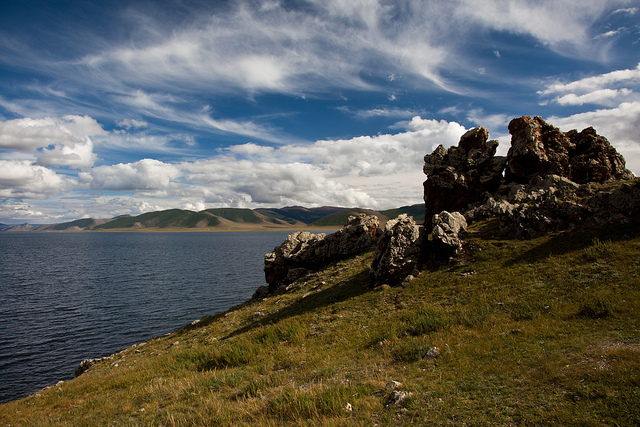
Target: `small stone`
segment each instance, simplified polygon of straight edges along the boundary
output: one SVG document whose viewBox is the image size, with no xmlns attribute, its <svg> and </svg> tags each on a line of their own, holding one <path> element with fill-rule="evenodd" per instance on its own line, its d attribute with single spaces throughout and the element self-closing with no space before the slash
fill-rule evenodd
<svg viewBox="0 0 640 427">
<path fill-rule="evenodd" d="M 409 397 L 413 395 L 413 392 L 393 390 L 395 391 L 392 391 L 387 400 L 387 402 L 385 406 L 389 406 L 396 405 L 400 403 Z"/>
<path fill-rule="evenodd" d="M 434 346 L 429 349 L 425 355 L 426 358 L 429 358 L 434 359 L 439 357 L 440 356 L 440 352 L 439 348 Z"/>
<path fill-rule="evenodd" d="M 385 388 L 388 390 L 393 390 L 397 388 L 402 386 L 402 383 L 392 380 L 387 384 Z"/>
</svg>

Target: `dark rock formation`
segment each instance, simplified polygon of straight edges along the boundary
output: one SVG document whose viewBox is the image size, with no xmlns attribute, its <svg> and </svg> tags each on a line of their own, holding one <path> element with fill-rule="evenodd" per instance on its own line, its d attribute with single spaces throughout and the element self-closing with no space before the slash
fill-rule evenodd
<svg viewBox="0 0 640 427">
<path fill-rule="evenodd" d="M 417 268 L 421 259 L 422 243 L 421 228 L 414 221 L 412 217 L 402 214 L 398 218 L 388 221 L 383 234 L 379 239 L 370 272 L 370 282 L 373 287 L 384 284 L 396 284 L 401 282 Z"/>
<path fill-rule="evenodd" d="M 580 184 L 591 182 L 601 183 L 612 180 L 630 179 L 634 175 L 625 168 L 625 160 L 610 144 L 606 138 L 598 135 L 594 129 L 590 127 L 580 132 L 574 130 L 564 133 L 557 128 L 547 123 L 540 117 L 523 116 L 512 120 L 509 125 L 509 131 L 512 136 L 511 147 L 507 156 L 508 166 L 505 176 L 508 182 L 528 183 L 533 178 L 552 174 L 561 176 Z"/>
<path fill-rule="evenodd" d="M 268 284 L 268 293 L 273 293 L 304 276 L 310 273 L 321 269 L 333 262 L 357 255 L 373 248 L 381 232 L 379 228 L 379 221 L 378 217 L 361 214 L 357 216 L 350 216 L 347 223 L 341 230 L 329 235 L 304 232 L 297 232 L 292 234 L 279 246 L 272 252 L 265 255 L 265 277 Z M 263 288 L 260 295 L 266 294 Z"/>
<path fill-rule="evenodd" d="M 504 229 L 520 237 L 531 237 L 538 233 L 566 228 L 592 218 L 605 216 L 611 205 L 602 202 L 604 195 L 597 200 L 586 201 L 577 197 L 576 193 L 582 185 L 629 179 L 634 175 L 625 168 L 624 158 L 601 136 L 591 127 L 580 132 L 573 130 L 565 133 L 538 117 L 523 116 L 512 120 L 508 126 L 512 136 L 511 147 L 506 158 L 494 157 L 496 143 L 487 140 L 488 136 L 485 128 L 476 128 L 463 135 L 458 146 L 446 150 L 441 146 L 425 158 L 424 172 L 428 175 L 425 183 L 426 227 L 430 227 L 430 218 L 444 210 L 462 212 L 468 220 L 498 216 Z M 605 198 L 619 201 L 630 210 L 634 209 L 630 190 L 624 195 L 619 192 Z"/>
<path fill-rule="evenodd" d="M 495 156 L 498 142 L 494 140 L 488 141 L 488 133 L 485 127 L 478 127 L 467 132 L 461 137 L 458 147 L 451 147 L 447 150 L 441 145 L 430 155 L 424 156 L 425 164 L 423 170 L 428 177 L 424 184 L 424 197 L 426 210 L 425 221 L 425 227 L 429 230 L 432 216 L 444 210 L 453 212 L 465 209 L 467 205 L 481 200 L 485 192 L 494 192 L 500 185 L 506 162 L 505 157 Z"/>
</svg>

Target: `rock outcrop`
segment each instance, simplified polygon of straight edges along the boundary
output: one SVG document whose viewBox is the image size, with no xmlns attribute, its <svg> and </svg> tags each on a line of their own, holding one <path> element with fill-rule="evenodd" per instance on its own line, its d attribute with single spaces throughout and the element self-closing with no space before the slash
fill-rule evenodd
<svg viewBox="0 0 640 427">
<path fill-rule="evenodd" d="M 473 129 L 461 137 L 458 147 L 451 147 L 446 151 L 441 145 L 430 155 L 425 156 L 424 172 L 428 175 L 425 182 L 426 228 L 431 228 L 432 221 L 428 220 L 444 210 L 462 212 L 469 221 L 495 216 L 501 219 L 503 229 L 519 237 L 531 237 L 538 233 L 566 228 L 593 218 L 605 217 L 612 206 L 596 200 L 590 200 L 575 195 L 580 189 L 584 194 L 584 186 L 634 178 L 626 168 L 624 159 L 607 140 L 590 127 L 580 132 L 573 130 L 565 133 L 538 117 L 523 116 L 512 120 L 508 126 L 512 136 L 511 145 L 506 158 L 494 156 L 497 144 L 488 140 L 488 134 L 483 127 Z M 630 188 L 625 196 L 616 192 L 613 197 L 631 212 L 635 208 Z"/>
<path fill-rule="evenodd" d="M 458 212 L 449 213 L 445 210 L 440 213 L 433 216 L 431 230 L 432 240 L 428 243 L 433 247 L 430 251 L 434 257 L 447 260 L 462 250 L 463 246 L 462 235 L 466 232 L 467 224 L 464 216 Z"/>
<path fill-rule="evenodd" d="M 329 235 L 304 232 L 297 232 L 292 234 L 279 246 L 265 256 L 265 278 L 268 284 L 268 290 L 259 290 L 261 295 L 273 293 L 310 273 L 321 269 L 333 262 L 351 257 L 362 253 L 374 247 L 381 232 L 379 228 L 379 219 L 371 215 L 361 214 L 349 217 L 346 225 L 340 230 Z"/>
<path fill-rule="evenodd" d="M 432 154 L 425 156 L 423 172 L 428 176 L 424 184 L 424 197 L 426 210 L 425 219 L 425 227 L 429 230 L 432 216 L 444 210 L 452 212 L 462 210 L 470 204 L 481 200 L 485 192 L 493 192 L 500 186 L 506 163 L 506 158 L 495 155 L 498 145 L 498 141 L 492 140 L 488 141 L 488 131 L 483 127 L 478 127 L 467 132 L 462 136 L 457 147 L 451 147 L 447 150 L 440 144 Z"/>
<path fill-rule="evenodd" d="M 387 284 L 398 284 L 417 269 L 421 261 L 423 244 L 421 232 L 422 228 L 417 225 L 413 219 L 404 213 L 397 218 L 387 222 L 383 233 L 378 242 L 370 272 L 370 282 L 372 286 Z"/>
<path fill-rule="evenodd" d="M 441 145 L 425 157 L 424 172 L 428 177 L 424 183 L 425 221 L 422 227 L 405 214 L 387 222 L 382 234 L 377 218 L 364 215 L 350 218 L 348 224 L 340 231 L 328 236 L 305 233 L 294 233 L 281 245 L 265 256 L 265 275 L 269 286 L 255 292 L 258 297 L 278 291 L 311 271 L 316 271 L 334 261 L 355 255 L 370 249 L 377 243 L 369 276 L 372 286 L 402 284 L 426 268 L 434 268 L 451 262 L 464 248 L 464 236 L 468 222 L 495 216 L 500 222 L 500 230 L 518 237 L 529 238 L 540 233 L 568 228 L 591 221 L 625 221 L 631 216 L 640 215 L 640 180 L 609 186 L 610 181 L 630 180 L 635 177 L 625 166 L 624 159 L 607 140 L 590 127 L 580 132 L 573 130 L 565 133 L 538 117 L 523 116 L 510 121 L 511 146 L 506 157 L 496 156 L 498 141 L 488 139 L 488 130 L 480 126 L 463 134 L 458 145 L 446 149 Z"/>
<path fill-rule="evenodd" d="M 512 120 L 509 125 L 509 131 L 512 136 L 511 147 L 507 156 L 508 165 L 505 176 L 508 182 L 529 183 L 532 179 L 549 175 L 556 175 L 567 178 L 575 183 L 582 184 L 590 182 L 601 183 L 612 180 L 631 179 L 634 175 L 625 168 L 624 158 L 611 146 L 607 139 L 597 134 L 591 126 L 581 132 L 574 130 L 564 133 L 557 128 L 547 123 L 540 117 L 523 116 Z"/>
</svg>

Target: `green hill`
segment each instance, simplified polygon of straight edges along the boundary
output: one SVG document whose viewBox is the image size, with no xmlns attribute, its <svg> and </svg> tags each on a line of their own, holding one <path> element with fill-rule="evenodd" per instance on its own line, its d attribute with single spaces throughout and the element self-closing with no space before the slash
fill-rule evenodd
<svg viewBox="0 0 640 427">
<path fill-rule="evenodd" d="M 207 212 L 234 222 L 245 223 L 250 223 L 257 224 L 262 222 L 262 219 L 256 215 L 256 214 L 253 210 L 249 209 L 218 208 L 216 209 L 208 209 L 204 212 Z"/>
<path fill-rule="evenodd" d="M 596 228 L 582 227 L 529 240 L 511 240 L 499 236 L 500 227 L 495 219 L 476 223 L 469 228 L 467 252 L 446 268 L 423 272 L 404 287 L 370 289 L 367 284 L 371 253 L 338 263 L 297 283 L 289 292 L 251 302 L 192 324 L 179 331 L 125 350 L 98 364 L 75 380 L 55 385 L 22 400 L 0 405 L 0 425 L 220 425 L 249 426 L 306 425 L 321 426 L 472 425 L 501 426 L 526 425 L 638 425 L 640 421 L 640 223 L 637 219 L 629 223 Z M 407 398 L 396 404 L 390 402 L 394 388 Z"/>
<path fill-rule="evenodd" d="M 425 216 L 425 204 L 418 204 L 416 205 L 406 206 L 395 209 L 391 209 L 382 211 L 379 212 L 388 218 L 391 219 L 397 218 L 400 214 L 407 214 L 410 216 L 412 216 L 417 223 L 423 223 Z"/>
<path fill-rule="evenodd" d="M 163 211 L 146 213 L 136 216 L 120 217 L 109 222 L 95 227 L 97 229 L 131 228 L 136 226 L 155 227 L 161 228 L 171 226 L 181 226 L 182 222 L 188 218 L 194 212 L 177 209 L 171 209 Z"/>
<path fill-rule="evenodd" d="M 318 220 L 311 223 L 311 225 L 316 226 L 343 226 L 347 221 L 350 216 L 357 215 L 361 213 L 373 214 L 376 212 L 374 211 L 356 208 L 353 209 L 345 210 L 331 214 L 325 216 Z"/>
</svg>

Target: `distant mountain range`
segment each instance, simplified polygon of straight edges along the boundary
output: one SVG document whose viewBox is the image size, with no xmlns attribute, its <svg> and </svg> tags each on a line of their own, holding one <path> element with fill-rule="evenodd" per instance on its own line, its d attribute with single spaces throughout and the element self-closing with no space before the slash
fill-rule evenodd
<svg viewBox="0 0 640 427">
<path fill-rule="evenodd" d="M 413 216 L 416 222 L 424 222 L 424 204 L 418 204 L 389 210 L 379 211 L 357 208 L 330 207 L 308 208 L 297 206 L 280 208 L 256 209 L 223 208 L 209 209 L 197 212 L 188 210 L 174 209 L 146 213 L 136 216 L 126 215 L 108 219 L 85 218 L 65 223 L 42 225 L 21 224 L 15 226 L 0 224 L 0 231 L 125 231 L 182 230 L 231 230 L 326 227 L 338 227 L 344 225 L 350 215 L 361 213 L 378 216 L 382 223 L 403 213 Z"/>
</svg>

